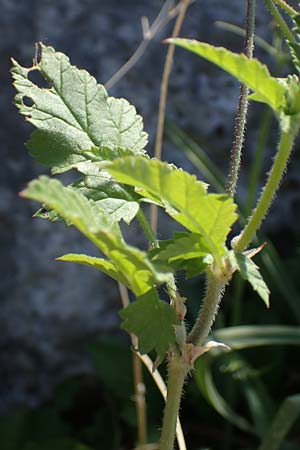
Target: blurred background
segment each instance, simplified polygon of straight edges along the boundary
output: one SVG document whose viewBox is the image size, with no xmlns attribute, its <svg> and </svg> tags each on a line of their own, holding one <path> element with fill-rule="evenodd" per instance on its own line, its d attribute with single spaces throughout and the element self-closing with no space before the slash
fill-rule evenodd
<svg viewBox="0 0 300 450">
<path fill-rule="evenodd" d="M 69 55 L 72 63 L 89 71 L 102 84 L 107 83 L 111 95 L 128 99 L 143 117 L 145 129 L 150 135 L 148 151 L 153 154 L 161 78 L 167 47 L 160 42 L 172 33 L 174 19 L 170 13 L 177 2 L 155 0 L 0 0 L 1 51 L 0 92 L 1 121 L 0 126 L 0 238 L 1 242 L 0 283 L 0 450 L 127 450 L 135 448 L 137 431 L 130 345 L 126 335 L 120 331 L 118 314 L 121 304 L 117 287 L 113 281 L 91 269 L 57 261 L 56 257 L 68 252 L 93 254 L 92 246 L 74 230 L 31 217 L 36 205 L 17 197 L 27 182 L 48 170 L 33 163 L 24 145 L 32 129 L 17 112 L 13 104 L 14 93 L 9 72 L 11 56 L 28 68 L 32 63 L 35 42 L 41 41 Z M 216 325 L 216 338 L 226 340 L 234 350 L 229 353 L 217 353 L 201 358 L 188 385 L 182 407 L 182 421 L 189 450 L 244 450 L 257 448 L 283 402 L 288 397 L 283 414 L 286 423 L 277 425 L 287 436 L 277 449 L 299 450 L 300 378 L 299 342 L 300 304 L 300 152 L 297 144 L 286 176 L 259 239 L 269 243 L 257 261 L 271 290 L 271 308 L 267 310 L 256 294 L 237 277 L 226 293 Z M 237 82 L 217 68 L 181 49 L 176 49 L 169 90 L 163 159 L 180 165 L 211 185 L 211 191 L 221 191 L 227 170 L 239 90 Z M 180 36 L 206 41 L 239 52 L 243 49 L 242 29 L 245 23 L 246 0 L 196 0 L 189 6 Z M 259 104 L 251 104 L 238 197 L 244 214 L 250 210 L 269 170 L 277 140 L 277 125 L 269 111 Z M 288 53 L 263 2 L 257 1 L 256 33 L 263 41 L 257 41 L 255 55 L 269 66 L 272 74 L 283 76 L 292 69 Z M 155 443 L 158 439 L 163 401 L 150 376 L 145 372 L 146 396 L 148 419 L 148 442 Z M 180 292 L 189 298 L 187 321 L 192 321 L 197 313 L 203 290 L 203 280 L 197 278 L 186 281 L 179 275 Z M 118 80 L 114 76 L 142 43 L 142 51 L 137 60 Z M 172 231 L 166 218 L 160 216 L 159 238 L 169 237 Z M 148 21 L 159 25 L 149 42 L 142 36 Z M 146 245 L 134 225 L 128 236 L 137 245 Z"/>
</svg>

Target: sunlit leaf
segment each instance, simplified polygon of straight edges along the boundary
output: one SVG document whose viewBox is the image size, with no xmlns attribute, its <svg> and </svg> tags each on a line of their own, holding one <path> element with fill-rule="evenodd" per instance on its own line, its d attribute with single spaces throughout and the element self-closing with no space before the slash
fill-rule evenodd
<svg viewBox="0 0 300 450">
<path fill-rule="evenodd" d="M 237 217 L 235 211 L 236 207 L 231 198 L 225 195 L 217 194 L 207 194 L 206 184 L 199 181 L 192 175 L 169 164 L 153 159 L 152 160 L 140 157 L 128 157 L 126 158 L 118 159 L 106 166 L 108 170 L 119 182 L 142 188 L 142 195 L 151 198 L 155 197 L 172 217 L 191 231 L 202 235 L 206 245 L 214 256 L 225 253 L 225 241 L 231 227 Z"/>
<path fill-rule="evenodd" d="M 137 295 L 141 295 L 151 289 L 156 285 L 167 281 L 170 277 L 170 273 L 163 273 L 156 271 L 154 266 L 149 260 L 146 253 L 139 250 L 126 244 L 123 239 L 118 225 L 112 217 L 95 202 L 83 196 L 69 187 L 65 187 L 57 180 L 43 176 L 32 182 L 28 186 L 21 194 L 25 197 L 38 201 L 44 204 L 54 210 L 64 219 L 73 225 L 84 235 L 94 243 L 110 260 L 114 262 L 115 266 L 123 275 L 127 281 L 126 285 Z"/>
<path fill-rule="evenodd" d="M 18 92 L 15 98 L 15 102 L 20 111 L 37 129 L 33 134 L 28 144 L 31 154 L 39 162 L 53 168 L 56 173 L 67 170 L 75 164 L 91 158 L 86 152 L 90 149 L 108 147 L 110 152 L 117 152 L 119 148 L 128 149 L 132 152 L 141 153 L 147 143 L 147 135 L 143 130 L 142 118 L 136 114 L 135 108 L 124 99 L 116 99 L 108 96 L 104 86 L 97 84 L 96 80 L 85 70 L 81 70 L 70 64 L 68 57 L 50 47 L 39 44 L 41 52 L 40 60 L 32 68 L 24 68 L 13 60 L 12 74 L 14 79 L 14 85 Z M 30 75 L 33 71 L 38 71 L 49 84 L 49 88 L 43 89 L 33 82 Z M 28 104 L 28 99 L 34 104 Z"/>
<path fill-rule="evenodd" d="M 86 265 L 97 269 L 119 282 L 125 285 L 127 285 L 127 281 L 125 277 L 118 270 L 113 262 L 102 258 L 88 256 L 83 254 L 66 254 L 55 259 L 62 261 L 66 261 Z"/>
<path fill-rule="evenodd" d="M 222 47 L 216 47 L 212 45 L 194 40 L 184 39 L 168 39 L 167 42 L 177 45 L 191 51 L 215 64 L 236 78 L 252 90 L 256 95 L 256 100 L 266 103 L 277 112 L 285 106 L 285 89 L 278 79 L 271 76 L 266 66 L 261 63 L 256 59 L 249 59 L 243 54 L 236 54 Z"/>
</svg>

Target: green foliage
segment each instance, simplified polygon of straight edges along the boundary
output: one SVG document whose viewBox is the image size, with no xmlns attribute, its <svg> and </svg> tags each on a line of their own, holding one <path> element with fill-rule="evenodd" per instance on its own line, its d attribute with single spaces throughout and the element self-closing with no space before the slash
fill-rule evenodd
<svg viewBox="0 0 300 450">
<path fill-rule="evenodd" d="M 213 263 L 213 258 L 210 253 L 210 249 L 205 240 L 200 234 L 188 233 L 175 233 L 173 239 L 160 243 L 160 249 L 156 248 L 151 252 L 153 256 L 152 261 L 159 261 L 166 265 L 170 266 L 177 270 L 182 269 L 186 270 L 186 276 L 189 278 L 205 271 L 206 268 Z"/>
<path fill-rule="evenodd" d="M 170 360 L 177 360 L 182 382 L 187 367 L 192 368 L 198 342 L 186 337 L 184 318 L 186 313 L 185 298 L 179 294 L 175 282 L 176 271 L 184 270 L 187 278 L 208 272 L 216 292 L 206 294 L 200 320 L 206 313 L 204 328 L 208 330 L 213 322 L 223 290 L 236 270 L 269 305 L 269 290 L 258 268 L 251 259 L 253 252 L 242 252 L 246 245 L 237 252 L 227 248 L 228 236 L 238 217 L 234 200 L 223 193 L 223 177 L 205 154 L 180 132 L 171 128 L 172 139 L 187 148 L 192 162 L 196 162 L 218 194 L 208 192 L 206 184 L 190 174 L 174 166 L 149 157 L 146 153 L 147 136 L 143 129 L 142 119 L 126 100 L 109 97 L 104 87 L 86 72 L 71 65 L 68 57 L 40 43 L 41 56 L 32 68 L 24 68 L 14 60 L 12 73 L 17 91 L 16 104 L 21 114 L 36 127 L 28 146 L 31 154 L 37 161 L 51 167 L 53 175 L 73 169 L 80 175 L 71 185 L 65 186 L 58 180 L 42 177 L 30 183 L 22 193 L 24 197 L 40 202 L 43 206 L 35 215 L 52 221 L 63 220 L 67 226 L 73 226 L 95 245 L 104 257 L 93 257 L 82 254 L 69 253 L 57 259 L 86 265 L 101 271 L 130 289 L 137 298 L 120 312 L 122 328 L 138 337 L 138 350 L 143 354 L 154 350 L 162 361 L 167 353 Z M 278 164 L 283 171 L 299 126 L 300 92 L 298 76 L 291 76 L 283 80 L 272 77 L 266 67 L 258 61 L 201 42 L 179 39 L 168 41 L 192 51 L 221 67 L 251 89 L 251 99 L 265 103 L 275 111 L 285 138 L 280 144 L 281 159 Z M 243 394 L 251 419 L 240 413 L 226 395 L 222 396 L 215 385 L 212 364 L 221 355 L 219 350 L 212 350 L 210 355 L 202 357 L 196 362 L 195 378 L 205 398 L 226 420 L 250 435 L 262 437 L 274 414 L 273 402 L 254 368 L 238 354 L 230 352 L 224 371 L 243 382 Z M 104 408 L 97 411 L 91 423 L 77 439 L 61 437 L 69 432 L 58 413 L 50 408 L 43 420 L 41 415 L 31 420 L 37 432 L 31 434 L 22 448 L 19 437 L 8 428 L 8 450 L 30 450 L 41 449 L 86 450 L 102 439 L 107 426 L 113 428 L 104 447 L 121 448 L 119 419 L 113 420 Z M 119 376 L 129 372 L 127 352 L 117 352 L 111 341 L 102 353 L 98 354 L 98 347 L 90 351 L 96 363 L 99 380 L 122 401 L 127 402 L 121 412 L 122 420 L 135 425 L 129 393 L 132 389 L 131 380 Z M 295 327 L 241 327 L 217 330 L 212 337 L 238 350 L 262 346 L 300 345 L 299 329 Z M 172 239 L 158 241 L 142 212 L 142 206 L 148 202 L 159 206 L 188 231 L 175 233 Z M 274 429 L 281 427 L 282 431 L 278 442 L 282 442 L 299 412 L 299 397 L 286 400 L 263 442 L 261 449 L 280 444 L 274 443 Z M 126 243 L 119 224 L 122 220 L 129 225 L 134 218 L 138 220 L 151 245 L 151 249 L 141 250 Z M 268 197 L 261 209 L 261 221 L 266 214 L 281 179 L 279 175 L 268 191 Z M 48 88 L 43 89 L 30 80 L 31 71 L 38 71 L 48 83 Z M 39 420 L 53 423 L 53 430 L 42 443 L 43 425 Z M 297 311 L 295 289 L 292 284 L 290 294 L 283 288 L 292 308 Z M 160 300 L 158 288 L 165 284 L 163 288 L 170 298 L 166 301 Z M 280 262 L 275 258 L 267 263 L 281 273 Z M 23 417 L 13 424 L 23 433 Z M 70 397 L 67 391 L 62 403 L 68 402 Z M 239 213 L 240 223 L 246 219 Z M 119 363 L 120 372 L 114 367 Z"/>
<path fill-rule="evenodd" d="M 228 196 L 217 194 L 208 194 L 206 185 L 196 180 L 195 176 L 173 166 L 156 160 L 151 160 L 140 157 L 129 157 L 118 159 L 106 165 L 107 170 L 121 183 L 137 186 L 140 194 L 164 207 L 169 215 L 192 232 L 200 234 L 211 252 L 217 259 L 224 254 L 226 237 L 237 217 L 235 213 L 236 206 Z"/>
<path fill-rule="evenodd" d="M 299 396 L 285 401 L 276 415 L 273 424 L 271 424 L 274 406 L 264 387 L 260 374 L 251 367 L 238 351 L 259 347 L 281 346 L 285 345 L 300 346 L 300 327 L 267 325 L 261 326 L 254 326 L 243 326 L 223 328 L 215 331 L 212 336 L 214 340 L 223 342 L 232 349 L 232 353 L 228 354 L 227 370 L 236 386 L 232 389 L 237 389 L 237 383 L 242 383 L 242 392 L 245 397 L 249 409 L 252 414 L 252 421 L 236 412 L 231 405 L 234 397 L 226 399 L 218 390 L 214 377 L 213 364 L 222 358 L 222 352 L 215 350 L 208 355 L 197 360 L 194 375 L 197 385 L 206 399 L 221 416 L 240 429 L 256 435 L 263 439 L 261 449 L 276 449 L 275 444 L 279 446 L 282 442 L 293 423 L 300 414 L 299 401 Z M 223 357 L 222 371 L 224 376 L 224 359 Z M 253 362 L 257 362 L 257 352 Z M 266 435 L 266 430 L 270 425 L 270 430 Z"/>
<path fill-rule="evenodd" d="M 147 135 L 142 129 L 142 118 L 136 114 L 135 108 L 125 100 L 109 97 L 104 87 L 98 84 L 95 79 L 84 70 L 80 70 L 70 64 L 68 57 L 50 47 L 39 44 L 39 48 L 41 52 L 40 61 L 36 61 L 33 67 L 26 69 L 13 60 L 12 74 L 14 79 L 14 85 L 18 92 L 15 101 L 19 110 L 37 129 L 33 134 L 28 145 L 31 154 L 39 162 L 53 168 L 53 173 L 64 172 L 76 164 L 89 160 L 101 160 L 107 156 L 100 154 L 108 146 L 110 153 L 117 153 L 119 149 L 128 149 L 134 153 L 144 153 L 144 148 L 147 143 Z M 31 72 L 37 69 L 49 84 L 49 89 L 42 89 L 28 78 Z M 26 106 L 23 100 L 27 97 L 33 101 L 33 106 Z M 95 156 L 90 154 L 89 150 L 96 148 L 100 152 Z"/>
<path fill-rule="evenodd" d="M 224 70 L 232 75 L 252 90 L 255 94 L 251 99 L 268 104 L 274 111 L 278 112 L 284 108 L 285 104 L 285 89 L 277 78 L 272 77 L 269 72 L 267 67 L 261 63 L 256 59 L 249 59 L 243 54 L 236 54 L 222 47 L 215 47 L 209 44 L 194 40 L 184 39 L 168 39 L 168 42 L 179 46 L 191 51 L 204 58 L 212 62 Z"/>
<path fill-rule="evenodd" d="M 179 321 L 173 308 L 165 302 L 160 300 L 155 290 L 151 291 L 140 297 L 126 308 L 121 311 L 120 315 L 124 321 L 121 327 L 129 332 L 139 336 L 139 351 L 143 354 L 155 349 L 158 355 L 162 360 L 166 352 L 171 344 L 175 343 L 175 334 L 174 325 L 179 325 Z"/>
<path fill-rule="evenodd" d="M 255 291 L 256 291 L 263 300 L 268 307 L 269 305 L 269 290 L 259 271 L 258 266 L 245 254 L 237 253 L 232 250 L 229 254 L 229 258 L 232 265 L 234 269 L 238 270 L 242 278 L 250 283 Z"/>
<path fill-rule="evenodd" d="M 43 176 L 29 184 L 27 188 L 22 192 L 23 196 L 40 202 L 54 210 L 62 217 L 77 228 L 79 231 L 89 239 L 111 260 L 110 269 L 114 275 L 114 279 L 118 275 L 133 292 L 140 296 L 158 284 L 168 281 L 169 273 L 165 274 L 155 270 L 154 266 L 147 257 L 146 253 L 127 245 L 124 241 L 117 223 L 114 218 L 99 206 L 96 202 L 89 200 L 85 197 L 69 187 L 65 187 L 57 180 L 53 180 L 47 177 Z M 109 266 L 104 267 L 102 262 L 106 274 Z M 96 268 L 100 269 L 100 263 Z"/>
<path fill-rule="evenodd" d="M 276 415 L 270 428 L 265 434 L 261 445 L 258 450 L 279 450 L 288 432 L 300 415 L 300 393 L 286 398 L 282 404 Z"/>
</svg>

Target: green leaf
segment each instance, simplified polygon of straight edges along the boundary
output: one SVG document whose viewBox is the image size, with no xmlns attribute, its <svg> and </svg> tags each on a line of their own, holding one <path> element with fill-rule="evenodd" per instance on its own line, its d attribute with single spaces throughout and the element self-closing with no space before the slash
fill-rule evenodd
<svg viewBox="0 0 300 450">
<path fill-rule="evenodd" d="M 207 247 L 206 242 L 201 235 L 192 233 L 175 233 L 174 237 L 175 238 L 166 242 L 162 241 L 160 243 L 161 248 L 157 248 L 153 250 L 153 261 L 158 261 L 173 266 L 176 270 L 183 269 L 187 270 L 187 276 L 194 276 L 204 271 L 208 265 L 213 263 L 213 258 L 208 247 Z"/>
<path fill-rule="evenodd" d="M 257 265 L 248 257 L 244 254 L 233 252 L 235 251 L 230 251 L 228 255 L 231 263 L 234 268 L 239 271 L 243 279 L 244 279 L 250 283 L 255 291 L 256 291 L 263 300 L 269 308 L 269 296 L 270 292 L 267 286 L 260 273 Z"/>
<path fill-rule="evenodd" d="M 166 261 L 169 263 L 179 260 L 185 260 L 192 259 L 198 257 L 203 257 L 209 254 L 210 249 L 206 245 L 205 241 L 201 235 L 192 233 L 180 233 L 178 237 L 176 236 L 156 255 L 153 259 L 155 260 Z"/>
<path fill-rule="evenodd" d="M 254 430 L 252 425 L 242 416 L 236 413 L 221 395 L 217 389 L 214 382 L 209 361 L 213 361 L 210 357 L 206 355 L 202 357 L 197 359 L 195 366 L 194 377 L 199 388 L 209 404 L 211 404 L 216 411 L 229 422 L 244 431 L 254 434 Z"/>
<path fill-rule="evenodd" d="M 260 326 L 256 325 L 249 325 L 245 326 L 241 326 L 219 329 L 213 332 L 211 339 L 223 342 L 234 350 L 240 350 L 253 347 L 281 345 L 291 345 L 300 346 L 300 327 L 294 326 L 272 325 L 264 325 Z"/>
<path fill-rule="evenodd" d="M 112 215 L 114 220 L 119 221 L 122 219 L 128 224 L 131 222 L 138 212 L 139 208 L 139 204 L 134 200 L 138 197 L 134 192 L 132 188 L 127 186 L 121 186 L 113 181 L 111 175 L 104 171 L 100 171 L 94 175 L 86 176 L 77 182 L 73 183 L 72 187 L 77 191 L 98 203 L 108 214 Z"/>
<path fill-rule="evenodd" d="M 119 182 L 142 188 L 142 191 L 136 190 L 142 195 L 147 198 L 153 199 L 153 195 L 166 210 L 168 214 L 188 229 L 194 233 L 201 234 L 212 254 L 217 257 L 225 253 L 225 242 L 231 227 L 237 217 L 235 213 L 236 207 L 231 198 L 225 195 L 207 193 L 206 184 L 199 181 L 192 175 L 171 165 L 154 159 L 150 160 L 142 157 L 126 157 L 107 164 L 106 168 Z"/>
<path fill-rule="evenodd" d="M 54 210 L 65 220 L 72 224 L 84 235 L 90 240 L 114 263 L 117 270 L 122 273 L 127 285 L 137 295 L 141 295 L 151 289 L 158 284 L 168 281 L 171 274 L 169 272 L 163 273 L 155 269 L 155 265 L 150 262 L 146 253 L 139 250 L 126 244 L 123 239 L 118 225 L 108 213 L 100 207 L 98 203 L 88 199 L 69 187 L 65 187 L 57 180 L 43 176 L 36 180 L 32 181 L 28 186 L 20 195 L 40 202 Z"/>
<path fill-rule="evenodd" d="M 14 79 L 14 85 L 18 93 L 15 98 L 16 105 L 29 122 L 33 124 L 37 129 L 33 134 L 28 145 L 32 156 L 39 162 L 53 168 L 54 172 L 62 172 L 67 170 L 75 164 L 91 159 L 86 151 L 95 147 L 108 147 L 111 152 L 116 152 L 120 149 L 127 149 L 135 153 L 144 153 L 144 148 L 147 143 L 147 135 L 143 130 L 142 118 L 136 114 L 135 108 L 124 99 L 116 99 L 108 96 L 104 86 L 97 84 L 96 80 L 87 72 L 71 65 L 68 57 L 50 47 L 39 44 L 41 52 L 40 61 L 30 68 L 24 68 L 13 60 L 12 75 Z M 49 88 L 43 89 L 30 80 L 30 72 L 38 71 L 49 84 Z M 28 98 L 33 102 L 33 106 L 27 106 Z"/>
<path fill-rule="evenodd" d="M 191 51 L 215 64 L 236 78 L 252 90 L 256 96 L 256 100 L 267 104 L 276 112 L 285 107 L 285 89 L 278 79 L 271 76 L 266 66 L 261 63 L 256 59 L 249 59 L 243 54 L 236 54 L 222 47 L 215 47 L 209 44 L 194 40 L 184 39 L 168 39 L 167 42 L 177 45 Z"/>
<path fill-rule="evenodd" d="M 97 175 L 87 176 L 68 186 L 83 195 L 88 199 L 95 201 L 101 208 L 112 217 L 113 221 L 119 222 L 122 218 L 128 225 L 130 223 L 139 211 L 139 204 L 132 200 L 138 197 L 133 191 L 131 187 L 122 186 L 112 181 L 112 177 L 106 172 L 102 171 L 97 173 Z M 38 210 L 33 216 L 54 221 L 64 220 L 56 212 L 50 209 L 48 211 L 45 207 Z M 70 224 L 65 220 L 66 225 Z"/>
<path fill-rule="evenodd" d="M 180 323 L 172 307 L 167 303 L 159 299 L 157 293 L 153 290 L 140 297 L 119 313 L 123 321 L 122 328 L 129 332 L 135 334 L 138 338 L 138 347 L 141 354 L 147 353 L 154 349 L 162 360 L 169 348 L 175 341 L 175 333 L 174 326 Z"/>
<path fill-rule="evenodd" d="M 300 415 L 300 393 L 286 398 L 279 409 L 269 429 L 270 430 L 265 431 L 263 440 L 258 450 L 278 450 L 280 449 L 285 438 L 291 428 Z"/>
<path fill-rule="evenodd" d="M 86 265 L 95 268 L 109 276 L 122 284 L 127 285 L 127 281 L 118 270 L 115 266 L 114 262 L 100 258 L 88 256 L 83 254 L 66 254 L 62 256 L 55 259 L 62 261 L 66 261 Z M 131 286 L 126 286 L 129 287 Z"/>
</svg>

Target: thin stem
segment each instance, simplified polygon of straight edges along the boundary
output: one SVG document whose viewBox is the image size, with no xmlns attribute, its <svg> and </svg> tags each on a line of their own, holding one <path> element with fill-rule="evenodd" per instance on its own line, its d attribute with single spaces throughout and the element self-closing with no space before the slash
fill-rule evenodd
<svg viewBox="0 0 300 450">
<path fill-rule="evenodd" d="M 160 91 L 160 96 L 158 116 L 155 145 L 154 155 L 157 159 L 161 160 L 162 150 L 163 134 L 164 130 L 165 116 L 168 87 L 169 79 L 172 67 L 173 60 L 175 49 L 175 45 L 170 43 L 167 53 L 165 61 Z M 172 38 L 176 38 L 179 34 L 185 15 L 187 9 L 190 3 L 190 0 L 181 0 L 180 6 L 180 10 L 172 33 Z M 151 205 L 151 217 L 150 222 L 153 229 L 156 233 L 157 228 L 158 216 L 157 205 Z"/>
<path fill-rule="evenodd" d="M 282 33 L 288 41 L 289 41 L 295 44 L 296 40 L 294 36 L 289 27 L 281 15 L 278 9 L 274 3 L 273 0 L 265 0 L 266 5 L 267 7 L 270 11 L 274 18 Z"/>
<path fill-rule="evenodd" d="M 243 83 L 240 88 L 240 93 L 236 117 L 235 129 L 232 149 L 231 154 L 230 167 L 228 177 L 226 183 L 226 192 L 232 197 L 235 195 L 241 162 L 242 150 L 244 140 L 246 121 L 248 106 L 248 98 L 249 90 Z M 252 58 L 253 54 L 254 42 L 255 18 L 255 0 L 247 0 L 247 14 L 246 27 L 245 48 L 244 53 L 248 58 Z"/>
<path fill-rule="evenodd" d="M 168 385 L 166 407 L 165 407 L 162 431 L 159 450 L 174 450 L 174 444 L 177 420 L 180 404 L 184 382 L 188 371 L 186 365 L 179 356 L 172 356 L 169 362 L 168 373 Z"/>
<path fill-rule="evenodd" d="M 133 354 L 133 373 L 134 377 L 135 399 L 137 415 L 138 437 L 138 444 L 139 450 L 145 450 L 147 442 L 147 414 L 145 396 L 145 385 L 143 381 L 143 369 L 142 362 L 135 351 Z"/>
<path fill-rule="evenodd" d="M 137 416 L 138 432 L 138 446 L 139 450 L 145 450 L 147 442 L 147 413 L 145 395 L 146 391 L 145 386 L 143 381 L 142 362 L 138 356 L 135 351 L 133 354 L 133 376 L 134 380 L 135 400 L 136 412 Z M 130 304 L 127 288 L 120 283 L 118 283 L 121 300 L 124 308 Z M 131 334 L 130 336 L 133 348 L 137 347 L 137 337 Z"/>
<path fill-rule="evenodd" d="M 223 295 L 225 285 L 225 281 L 216 277 L 213 273 L 207 273 L 206 280 L 206 293 L 200 313 L 195 323 L 193 328 L 189 334 L 187 340 L 188 343 L 192 343 L 196 346 L 202 345 L 206 338 L 211 328 L 218 310 L 219 305 Z"/>
<path fill-rule="evenodd" d="M 170 10 L 170 7 L 173 2 L 168 0 L 163 6 L 156 18 L 152 24 L 147 30 L 143 32 L 143 39 L 136 50 L 124 65 L 105 83 L 105 87 L 108 89 L 112 88 L 121 78 L 125 76 L 128 71 L 137 63 L 144 53 L 149 44 L 156 34 L 160 32 L 179 12 L 178 7 L 172 8 Z M 142 21 L 142 25 L 146 21 Z"/>
<path fill-rule="evenodd" d="M 256 207 L 245 228 L 237 239 L 234 248 L 238 253 L 244 251 L 248 246 L 252 240 L 266 215 L 277 191 L 286 168 L 287 164 L 299 126 L 297 118 L 285 118 L 290 121 L 290 125 L 286 130 L 282 130 L 279 143 L 277 154 L 276 156 L 266 184 Z"/>
</svg>

